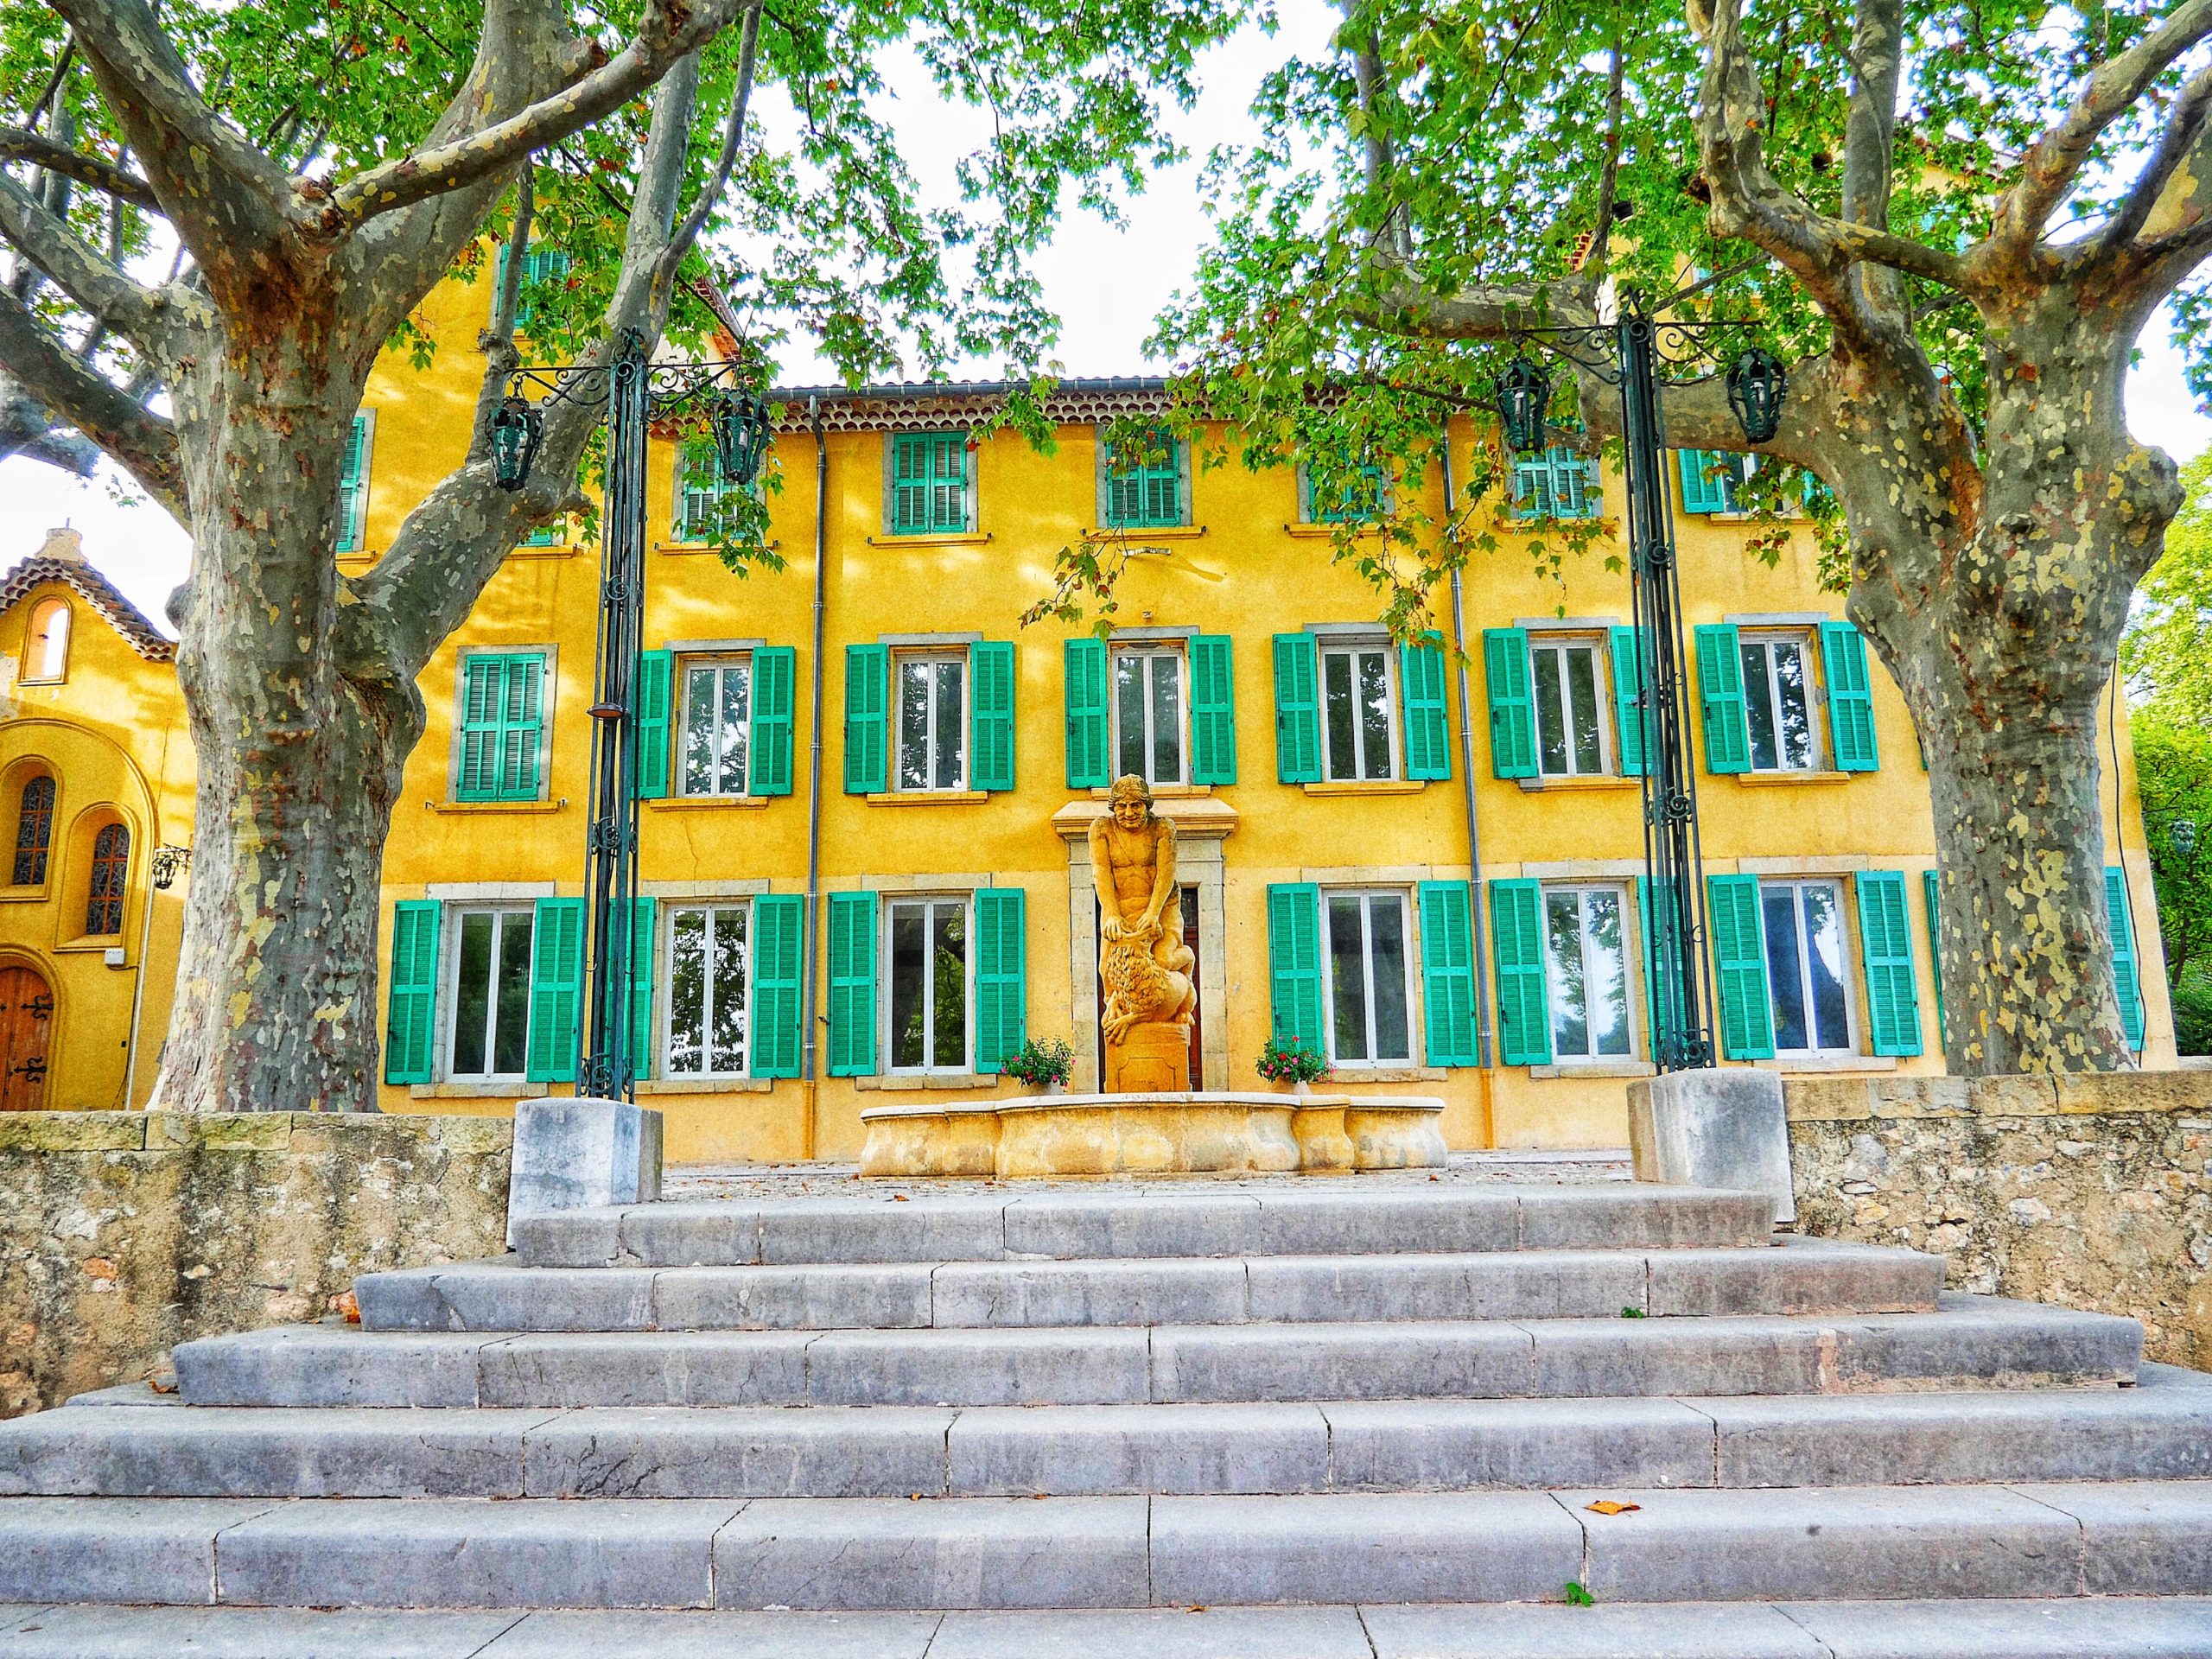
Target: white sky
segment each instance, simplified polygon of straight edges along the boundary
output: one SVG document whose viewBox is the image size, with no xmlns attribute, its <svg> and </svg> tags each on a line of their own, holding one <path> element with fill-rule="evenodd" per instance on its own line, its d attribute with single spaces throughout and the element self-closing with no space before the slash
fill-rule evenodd
<svg viewBox="0 0 2212 1659">
<path fill-rule="evenodd" d="M 1146 194 L 1126 203 L 1127 227 L 1109 229 L 1088 214 L 1071 217 L 1036 262 L 1046 299 L 1064 320 L 1057 356 L 1067 375 L 1100 376 L 1159 370 L 1140 349 L 1162 303 L 1185 279 L 1209 231 L 1198 192 L 1198 169 L 1210 146 L 1249 134 L 1249 105 L 1262 78 L 1287 52 L 1313 54 L 1323 48 L 1338 13 L 1319 0 L 1283 0 L 1281 29 L 1271 39 L 1249 28 L 1207 55 L 1201 67 L 1202 96 L 1192 111 L 1170 111 L 1170 126 L 1192 159 L 1153 180 Z M 127 498 L 118 474 L 83 483 L 41 463 L 16 458 L 0 461 L 0 569 L 37 549 L 48 528 L 70 523 L 84 531 L 87 556 L 158 623 L 168 593 L 185 575 L 189 548 L 184 531 L 159 506 Z M 2181 357 L 2169 344 L 2163 312 L 2144 336 L 2142 364 L 2129 376 L 2130 423 L 2138 438 L 2187 460 L 2212 444 L 2212 423 L 2183 385 Z M 912 158 L 927 194 L 949 200 L 953 161 L 988 135 L 988 118 L 971 111 L 941 108 L 911 124 L 931 137 L 931 149 Z M 784 366 L 787 383 L 832 378 L 824 365 L 795 359 Z M 999 365 L 977 362 L 969 372 L 988 376 Z"/>
</svg>

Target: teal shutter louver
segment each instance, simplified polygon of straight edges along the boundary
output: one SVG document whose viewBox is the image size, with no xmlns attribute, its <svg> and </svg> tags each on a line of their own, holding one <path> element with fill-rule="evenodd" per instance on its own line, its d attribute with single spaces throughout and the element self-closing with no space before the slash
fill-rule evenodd
<svg viewBox="0 0 2212 1659">
<path fill-rule="evenodd" d="M 882 645 L 852 645 L 846 647 L 844 792 L 860 794 L 880 793 L 888 788 L 888 737 L 889 651 Z"/>
<path fill-rule="evenodd" d="M 1684 449 L 1676 451 L 1682 493 L 1682 511 L 1688 514 L 1724 513 L 1732 510 L 1730 490 L 1731 464 L 1727 459 L 1703 450 Z"/>
<path fill-rule="evenodd" d="M 1610 630 L 1611 661 L 1619 772 L 1622 776 L 1641 777 L 1648 771 L 1639 628 L 1617 626 Z"/>
<path fill-rule="evenodd" d="M 970 528 L 965 433 L 895 434 L 893 440 L 890 527 L 893 535 L 957 534 Z"/>
<path fill-rule="evenodd" d="M 1707 772 L 1718 775 L 1745 773 L 1751 770 L 1750 741 L 1746 715 L 1738 630 L 1732 625 L 1699 625 L 1694 630 L 1697 673 Z"/>
<path fill-rule="evenodd" d="M 1446 703 L 1446 655 L 1440 634 L 1430 630 L 1416 642 L 1401 645 L 1400 668 L 1407 778 L 1410 780 L 1440 780 L 1451 778 L 1451 747 Z"/>
<path fill-rule="evenodd" d="M 1747 875 L 1713 875 L 1707 878 L 1709 925 L 1712 933 L 1722 1046 L 1726 1057 L 1738 1060 L 1773 1057 L 1775 1051 L 1768 982 L 1758 878 Z"/>
<path fill-rule="evenodd" d="M 1878 768 L 1878 755 L 1867 659 L 1862 634 L 1847 620 L 1822 623 L 1820 631 L 1834 768 L 1844 772 L 1873 772 Z"/>
<path fill-rule="evenodd" d="M 670 792 L 670 753 L 674 655 L 667 650 L 641 652 L 638 660 L 634 698 L 636 719 L 635 793 L 639 799 L 664 799 Z"/>
<path fill-rule="evenodd" d="M 803 1033 L 803 978 L 805 969 L 805 899 L 798 894 L 770 894 L 753 900 L 751 924 L 753 982 L 749 1015 L 750 1074 L 756 1077 L 795 1077 L 800 1075 Z"/>
<path fill-rule="evenodd" d="M 829 894 L 829 1076 L 862 1076 L 875 1071 L 877 893 L 862 891 Z"/>
<path fill-rule="evenodd" d="M 978 1073 L 998 1074 L 1005 1059 L 1017 1053 L 1026 1042 L 1026 892 L 1020 888 L 984 888 L 976 893 L 976 1064 Z"/>
<path fill-rule="evenodd" d="M 434 1079 L 434 1045 L 435 996 L 439 969 L 438 947 L 442 906 L 437 901 L 403 900 L 395 903 L 393 914 L 385 1081 L 393 1084 L 430 1084 Z"/>
<path fill-rule="evenodd" d="M 1279 781 L 1287 784 L 1319 782 L 1322 779 L 1318 652 L 1313 635 L 1300 632 L 1274 634 L 1273 643 Z"/>
<path fill-rule="evenodd" d="M 2138 957 L 2124 873 L 2115 865 L 2105 870 L 2105 886 L 2113 952 L 2113 973 L 2125 1035 L 2131 1048 L 2140 1054 L 2145 1040 L 2145 1020 Z"/>
<path fill-rule="evenodd" d="M 541 655 L 479 653 L 464 658 L 459 774 L 455 780 L 455 798 L 463 802 L 531 800 L 538 798 L 544 659 Z"/>
<path fill-rule="evenodd" d="M 1476 1027 L 1473 937 L 1468 884 L 1458 880 L 1423 881 L 1418 887 L 1427 1062 L 1430 1066 L 1472 1066 L 1479 1064 L 1478 1033 Z"/>
<path fill-rule="evenodd" d="M 1148 443 L 1137 447 L 1128 466 L 1121 466 L 1114 447 L 1109 444 L 1105 460 L 1103 524 L 1109 528 L 1170 527 L 1186 523 L 1182 477 L 1182 445 L 1165 432 L 1156 432 Z"/>
<path fill-rule="evenodd" d="M 1538 769 L 1529 643 L 1526 631 L 1519 628 L 1495 628 L 1484 630 L 1485 683 L 1491 728 L 1491 746 L 1494 775 L 1502 779 L 1535 778 Z"/>
<path fill-rule="evenodd" d="M 1492 880 L 1490 891 L 1499 1061 L 1505 1065 L 1548 1065 L 1553 1059 L 1544 944 L 1541 887 L 1535 879 Z"/>
<path fill-rule="evenodd" d="M 634 900 L 631 938 L 632 967 L 629 990 L 631 1024 L 630 1047 L 633 1075 L 639 1079 L 652 1077 L 655 1046 L 654 997 L 657 957 L 657 899 L 647 894 Z"/>
<path fill-rule="evenodd" d="M 1104 788 L 1111 784 L 1106 645 L 1095 637 L 1067 639 L 1064 650 L 1064 696 L 1066 713 L 1066 782 L 1071 790 Z"/>
<path fill-rule="evenodd" d="M 358 551 L 363 547 L 369 419 L 367 414 L 357 412 L 353 419 L 341 462 L 334 551 L 340 553 Z"/>
<path fill-rule="evenodd" d="M 1016 785 L 1016 648 L 1012 642 L 979 641 L 969 646 L 970 703 L 970 787 L 980 791 L 1012 791 Z"/>
<path fill-rule="evenodd" d="M 1929 869 L 1923 873 L 1923 893 L 1939 1036 L 1939 1043 L 1948 1048 L 1948 1021 L 1943 988 L 1942 959 L 1939 899 L 1940 879 L 1938 869 Z"/>
<path fill-rule="evenodd" d="M 1511 505 L 1515 518 L 1586 518 L 1598 516 L 1601 509 L 1598 461 L 1586 459 L 1568 446 L 1552 446 L 1540 454 L 1516 455 L 1512 480 Z"/>
<path fill-rule="evenodd" d="M 795 647 L 756 647 L 751 661 L 750 714 L 747 789 L 755 796 L 790 795 L 793 787 L 796 658 Z"/>
<path fill-rule="evenodd" d="M 527 1045 L 527 1077 L 530 1081 L 574 1082 L 577 1075 L 581 1024 L 585 906 L 582 898 L 538 899 L 534 906 L 532 967 Z"/>
<path fill-rule="evenodd" d="M 1923 1046 L 1917 997 L 1917 981 L 1903 874 L 1893 871 L 1868 871 L 1855 878 L 1864 976 L 1866 982 L 1872 1052 L 1884 1056 L 1911 1056 L 1922 1053 Z"/>
<path fill-rule="evenodd" d="M 1232 641 L 1230 636 L 1200 634 L 1190 640 L 1189 655 L 1193 784 L 1202 786 L 1235 785 L 1237 777 Z"/>
<path fill-rule="evenodd" d="M 1267 889 L 1272 1035 L 1316 1054 L 1326 1054 L 1319 936 L 1319 888 L 1312 883 L 1271 883 Z"/>
</svg>

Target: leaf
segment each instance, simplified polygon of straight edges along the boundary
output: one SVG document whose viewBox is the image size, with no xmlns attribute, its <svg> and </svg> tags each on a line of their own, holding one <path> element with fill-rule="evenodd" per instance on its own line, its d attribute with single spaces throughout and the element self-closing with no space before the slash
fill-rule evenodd
<svg viewBox="0 0 2212 1659">
<path fill-rule="evenodd" d="M 1641 1505 L 1609 1499 L 1602 1499 L 1586 1505 L 1587 1510 L 1606 1516 L 1616 1516 L 1639 1511 Z"/>
<path fill-rule="evenodd" d="M 1580 1582 L 1570 1580 L 1564 1586 L 1564 1598 L 1567 1605 L 1573 1606 L 1593 1606 L 1596 1599 Z"/>
</svg>

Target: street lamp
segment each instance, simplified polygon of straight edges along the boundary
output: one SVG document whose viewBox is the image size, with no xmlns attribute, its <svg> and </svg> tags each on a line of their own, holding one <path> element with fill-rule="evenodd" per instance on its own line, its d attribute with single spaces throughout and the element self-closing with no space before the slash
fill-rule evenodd
<svg viewBox="0 0 2212 1659">
<path fill-rule="evenodd" d="M 1497 378 L 1493 398 L 1508 447 L 1516 453 L 1531 453 L 1545 449 L 1551 389 L 1549 377 L 1529 357 L 1519 353 Z"/>
<path fill-rule="evenodd" d="M 722 475 L 728 482 L 748 487 L 756 478 L 771 434 L 770 408 L 764 400 L 742 389 L 722 393 L 715 400 L 709 416 Z"/>
<path fill-rule="evenodd" d="M 1728 401 L 1748 442 L 1760 444 L 1770 441 L 1777 432 L 1787 390 L 1787 374 L 1782 364 L 1770 353 L 1755 345 L 1740 353 L 1727 372 L 1726 384 Z"/>
<path fill-rule="evenodd" d="M 2183 857 L 2189 856 L 2196 846 L 2198 827 L 2193 819 L 2182 818 L 2172 821 L 2167 828 L 2167 838 L 2173 851 Z"/>
<path fill-rule="evenodd" d="M 505 397 L 493 417 L 491 433 L 495 482 L 499 489 L 511 493 L 520 490 L 525 483 L 543 439 L 543 423 L 541 412 L 517 391 Z"/>
</svg>

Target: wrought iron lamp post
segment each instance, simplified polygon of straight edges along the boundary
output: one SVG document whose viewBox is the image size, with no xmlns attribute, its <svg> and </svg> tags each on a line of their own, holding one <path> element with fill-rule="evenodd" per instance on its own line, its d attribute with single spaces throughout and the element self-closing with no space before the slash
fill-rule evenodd
<svg viewBox="0 0 2212 1659">
<path fill-rule="evenodd" d="M 744 388 L 738 363 L 650 361 L 637 332 L 626 332 L 609 363 L 518 370 L 491 426 L 494 482 L 504 491 L 523 488 L 543 439 L 543 407 L 562 402 L 604 406 L 608 434 L 602 517 L 602 564 L 586 861 L 585 1002 L 578 1092 L 602 1098 L 633 1099 L 639 1055 L 632 1049 L 639 816 L 635 784 L 639 737 L 635 697 L 641 641 L 646 521 L 646 444 L 652 423 L 705 401 L 724 481 L 745 487 L 755 479 L 772 432 L 769 405 Z"/>
<path fill-rule="evenodd" d="M 1633 618 L 1637 645 L 1644 764 L 1642 789 L 1648 904 L 1649 1009 L 1656 1065 L 1662 1071 L 1711 1066 L 1715 1058 L 1697 804 L 1688 714 L 1689 694 L 1669 497 L 1663 465 L 1662 385 L 1694 384 L 1719 372 L 1717 342 L 1748 322 L 1659 320 L 1632 296 L 1611 324 L 1530 327 L 1515 335 L 1516 358 L 1498 378 L 1494 399 L 1508 444 L 1517 452 L 1544 448 L 1551 382 L 1527 352 L 1532 346 L 1567 360 L 1618 390 L 1624 446 Z M 1753 345 L 1738 355 L 1725 372 L 1728 401 L 1749 442 L 1765 442 L 1777 431 L 1787 387 L 1784 368 L 1770 353 Z M 1662 369 L 1701 371 L 1662 377 Z"/>
</svg>

